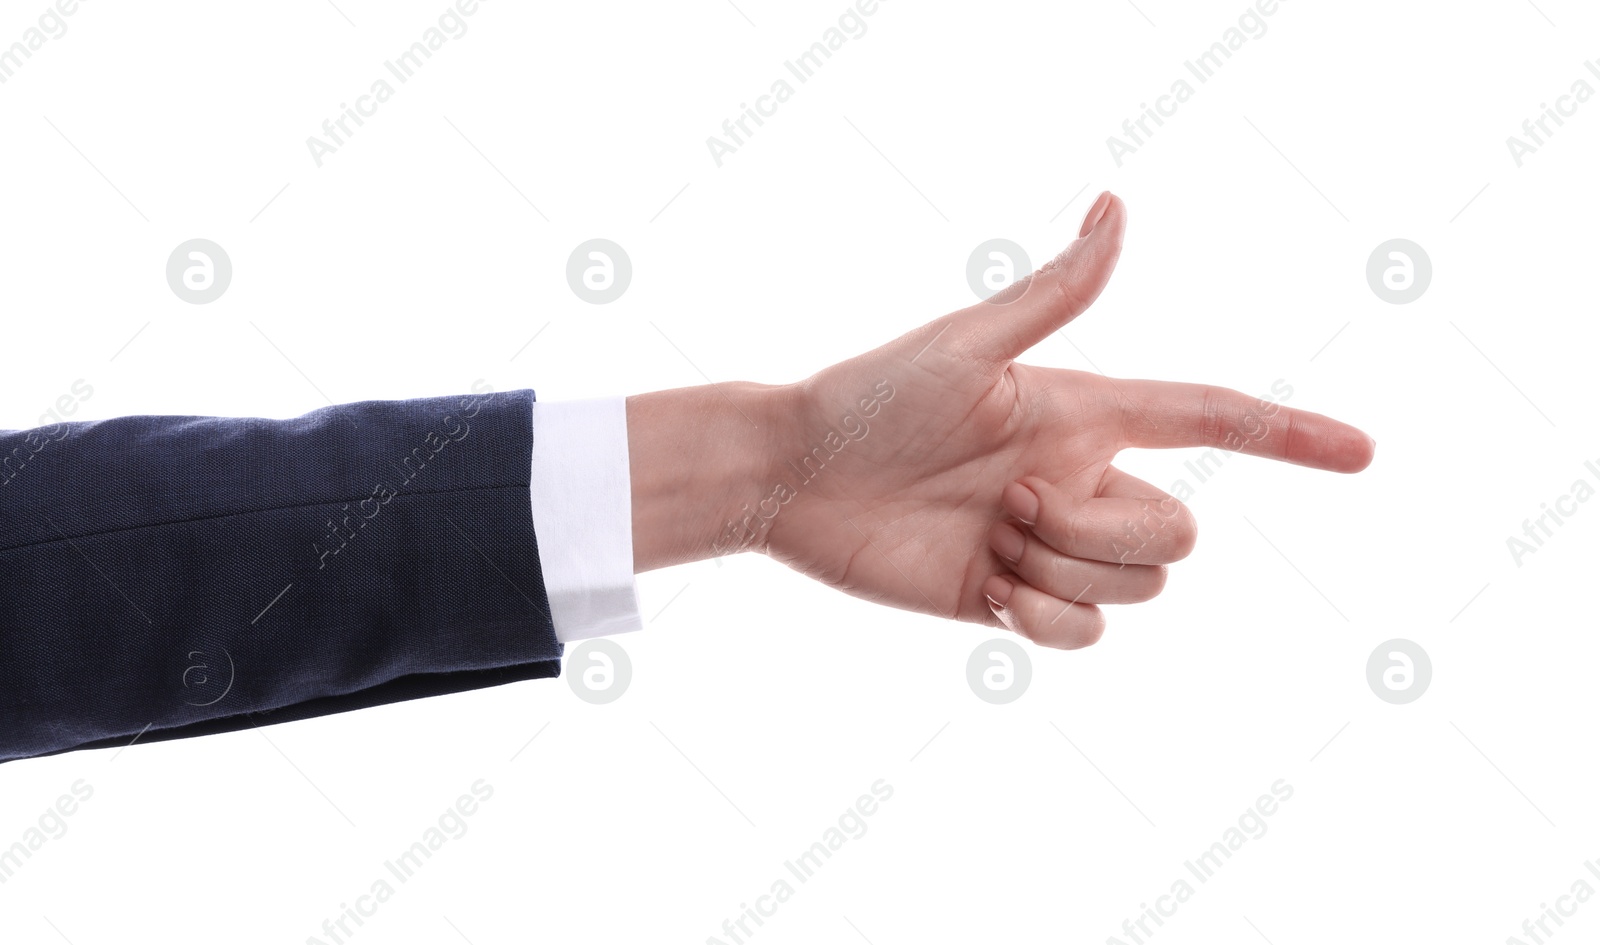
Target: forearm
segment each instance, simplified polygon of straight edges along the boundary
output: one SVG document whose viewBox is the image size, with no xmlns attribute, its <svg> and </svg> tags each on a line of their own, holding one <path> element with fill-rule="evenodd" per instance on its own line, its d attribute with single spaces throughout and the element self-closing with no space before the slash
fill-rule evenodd
<svg viewBox="0 0 1600 945">
<path fill-rule="evenodd" d="M 560 654 L 544 595 L 529 503 L 532 391 L 343 404 L 287 419 L 139 415 L 0 435 L 0 455 L 24 457 L 0 483 L 0 665 L 7 673 L 0 695 L 0 761 L 75 749 L 214 733 L 557 674 Z"/>
<path fill-rule="evenodd" d="M 766 533 L 757 508 L 764 497 L 762 477 L 770 474 L 782 429 L 793 420 L 794 387 L 737 382 L 653 392 L 626 398 L 635 572 L 641 572 L 762 547 Z"/>
</svg>

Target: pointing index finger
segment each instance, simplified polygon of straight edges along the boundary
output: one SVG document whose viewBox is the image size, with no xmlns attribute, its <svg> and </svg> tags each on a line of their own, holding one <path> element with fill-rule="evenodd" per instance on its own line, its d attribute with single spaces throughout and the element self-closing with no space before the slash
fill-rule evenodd
<svg viewBox="0 0 1600 945">
<path fill-rule="evenodd" d="M 1346 473 L 1360 472 L 1371 463 L 1376 443 L 1359 429 L 1320 414 L 1283 406 L 1277 402 L 1255 398 L 1235 390 L 1208 385 L 1141 380 L 1121 382 L 1110 389 L 1118 402 L 1124 445 L 1142 448 L 1212 447 L 1251 454 L 1313 468 Z"/>
</svg>

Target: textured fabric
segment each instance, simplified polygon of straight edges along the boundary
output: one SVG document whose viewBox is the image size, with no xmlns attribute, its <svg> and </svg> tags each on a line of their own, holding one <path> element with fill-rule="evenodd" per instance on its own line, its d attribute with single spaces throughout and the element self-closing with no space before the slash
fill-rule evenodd
<svg viewBox="0 0 1600 945">
<path fill-rule="evenodd" d="M 625 396 L 594 399 L 535 403 L 532 408 L 537 439 L 533 454 L 531 501 L 537 539 L 546 548 L 560 548 L 562 553 L 541 563 L 557 639 L 566 642 L 642 629 L 633 559 L 631 492 Z"/>
<path fill-rule="evenodd" d="M 533 390 L 354 404 L 322 408 L 292 420 L 142 415 L 0 433 L 0 760 L 214 733 L 559 674 L 560 656 L 544 588 L 529 501 Z"/>
</svg>

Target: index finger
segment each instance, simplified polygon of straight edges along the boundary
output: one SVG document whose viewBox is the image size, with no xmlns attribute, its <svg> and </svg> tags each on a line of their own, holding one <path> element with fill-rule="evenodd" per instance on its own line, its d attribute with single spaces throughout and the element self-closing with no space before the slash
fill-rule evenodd
<svg viewBox="0 0 1600 945">
<path fill-rule="evenodd" d="M 1373 458 L 1375 442 L 1361 430 L 1321 414 L 1291 408 L 1226 388 L 1200 384 L 1142 380 L 1117 382 L 1110 388 L 1117 403 L 1124 445 L 1142 448 L 1215 447 L 1329 471 L 1352 473 L 1365 469 Z"/>
</svg>

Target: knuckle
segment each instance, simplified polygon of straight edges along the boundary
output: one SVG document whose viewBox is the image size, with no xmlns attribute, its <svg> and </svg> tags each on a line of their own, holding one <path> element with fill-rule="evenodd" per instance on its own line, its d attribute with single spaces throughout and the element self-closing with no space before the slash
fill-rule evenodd
<svg viewBox="0 0 1600 945">
<path fill-rule="evenodd" d="M 1202 441 L 1210 443 L 1220 442 L 1225 426 L 1222 402 L 1223 398 L 1221 389 L 1208 386 L 1203 390 L 1199 418 L 1199 437 Z"/>
<path fill-rule="evenodd" d="M 1062 269 L 1049 276 L 1050 290 L 1055 302 L 1065 311 L 1079 311 L 1086 307 L 1086 301 L 1081 288 L 1075 279 L 1070 278 L 1068 270 Z"/>
<path fill-rule="evenodd" d="M 1044 583 L 1040 588 L 1058 596 L 1065 590 L 1074 584 L 1082 585 L 1082 569 L 1075 559 L 1059 554 L 1050 554 L 1045 567 L 1039 569 Z M 1072 595 L 1067 595 L 1066 599 L 1071 599 Z"/>
</svg>

